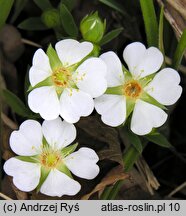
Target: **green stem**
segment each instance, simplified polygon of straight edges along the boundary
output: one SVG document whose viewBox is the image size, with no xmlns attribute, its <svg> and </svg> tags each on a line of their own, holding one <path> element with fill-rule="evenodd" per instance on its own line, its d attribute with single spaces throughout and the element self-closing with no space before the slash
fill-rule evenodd
<svg viewBox="0 0 186 216">
<path fill-rule="evenodd" d="M 134 164 L 137 160 L 141 154 L 132 146 L 134 145 L 130 145 L 128 149 L 126 151 L 123 156 L 124 170 L 126 172 L 130 171 Z M 103 200 L 110 200 L 115 199 L 120 189 L 123 184 L 123 181 L 119 181 L 115 183 L 115 185 L 111 188 L 112 187 L 107 187 L 103 192 L 101 198 Z"/>
<path fill-rule="evenodd" d="M 112 189 L 112 186 L 109 186 L 105 188 L 100 197 L 101 200 L 106 200 L 110 193 Z"/>
</svg>

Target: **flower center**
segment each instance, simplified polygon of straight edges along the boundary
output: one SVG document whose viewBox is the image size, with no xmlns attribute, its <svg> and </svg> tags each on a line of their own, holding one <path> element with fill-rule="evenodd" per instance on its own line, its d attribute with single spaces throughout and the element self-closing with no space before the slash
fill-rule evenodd
<svg viewBox="0 0 186 216">
<path fill-rule="evenodd" d="M 124 95 L 133 99 L 137 99 L 140 95 L 142 91 L 142 87 L 141 86 L 137 81 L 133 80 L 131 81 L 130 81 L 124 84 L 123 89 L 123 91 Z"/>
<path fill-rule="evenodd" d="M 67 68 L 63 67 L 59 68 L 57 68 L 57 69 L 53 71 L 52 77 L 53 81 L 57 88 L 58 87 L 64 88 L 67 87 L 69 84 L 69 82 L 71 78 L 71 73 Z"/>
<path fill-rule="evenodd" d="M 52 169 L 50 168 L 56 168 L 59 164 L 60 163 L 62 162 L 62 158 L 60 153 L 59 151 L 49 150 L 44 150 L 42 154 L 40 156 L 40 162 L 44 167 Z"/>
</svg>

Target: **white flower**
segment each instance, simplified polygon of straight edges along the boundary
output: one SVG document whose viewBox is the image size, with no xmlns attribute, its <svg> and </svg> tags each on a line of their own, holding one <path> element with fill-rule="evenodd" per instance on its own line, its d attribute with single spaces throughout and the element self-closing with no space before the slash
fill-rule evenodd
<svg viewBox="0 0 186 216">
<path fill-rule="evenodd" d="M 37 190 L 44 194 L 51 196 L 75 195 L 80 191 L 81 186 L 78 182 L 74 180 L 70 172 L 79 177 L 86 179 L 93 179 L 99 174 L 99 168 L 96 163 L 100 160 L 94 150 L 84 147 L 75 152 L 74 152 L 76 145 L 67 146 L 76 138 L 76 130 L 73 124 L 70 124 L 58 118 L 57 119 L 43 122 L 42 126 L 36 120 L 27 120 L 21 124 L 20 129 L 12 133 L 10 137 L 10 145 L 13 151 L 20 156 L 11 158 L 5 162 L 4 169 L 7 174 L 13 177 L 13 181 L 16 187 L 23 191 L 31 191 L 37 188 Z"/>
<path fill-rule="evenodd" d="M 108 71 L 107 76 L 108 88 L 104 95 L 95 99 L 95 107 L 98 113 L 101 114 L 102 121 L 106 124 L 112 126 L 118 126 L 125 122 L 128 116 L 132 113 L 131 123 L 130 127 L 133 132 L 139 135 L 144 135 L 150 133 L 153 128 L 157 128 L 164 124 L 167 118 L 167 115 L 162 108 L 164 108 L 163 105 L 172 105 L 178 100 L 182 92 L 182 87 L 179 85 L 180 79 L 178 72 L 170 68 L 166 68 L 155 74 L 160 68 L 163 62 L 163 55 L 157 48 L 153 47 L 146 49 L 144 45 L 138 42 L 136 42 L 127 46 L 124 51 L 123 54 L 124 59 L 128 66 L 129 70 L 124 69 L 124 73 L 120 60 L 114 52 L 108 52 L 101 55 L 100 57 L 107 65 Z"/>
<path fill-rule="evenodd" d="M 28 96 L 28 103 L 30 108 L 33 112 L 38 113 L 46 120 L 52 120 L 61 115 L 63 119 L 70 123 L 74 123 L 78 121 L 81 116 L 86 116 L 90 115 L 94 108 L 94 103 L 93 99 L 103 94 L 108 86 L 105 78 L 106 72 L 106 65 L 101 59 L 94 57 L 89 58 L 82 63 L 82 61 L 93 49 L 92 43 L 86 42 L 79 43 L 78 41 L 71 39 L 66 39 L 57 43 L 55 47 L 56 51 L 51 47 L 53 53 L 48 57 L 42 49 L 38 49 L 35 53 L 33 59 L 33 64 L 29 72 L 29 77 L 31 85 L 34 88 Z M 52 61 L 57 61 L 56 65 L 51 64 Z"/>
</svg>

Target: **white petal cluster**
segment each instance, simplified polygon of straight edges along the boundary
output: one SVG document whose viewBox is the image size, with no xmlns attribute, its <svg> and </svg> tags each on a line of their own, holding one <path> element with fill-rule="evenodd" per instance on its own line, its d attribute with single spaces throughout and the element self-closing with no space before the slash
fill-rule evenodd
<svg viewBox="0 0 186 216">
<path fill-rule="evenodd" d="M 81 185 L 71 176 L 70 171 L 75 175 L 81 178 L 88 179 L 93 179 L 99 174 L 99 168 L 97 164 L 99 159 L 94 150 L 85 147 L 81 148 L 77 151 L 65 156 L 61 153 L 65 147 L 69 146 L 73 142 L 76 137 L 76 130 L 74 126 L 59 118 L 49 121 L 44 121 L 42 125 L 38 122 L 34 120 L 27 120 L 21 124 L 19 130 L 12 133 L 10 137 L 10 145 L 13 151 L 18 155 L 23 157 L 13 157 L 6 161 L 4 165 L 4 169 L 7 174 L 13 177 L 13 182 L 18 189 L 28 192 L 36 189 L 42 177 L 42 173 L 41 170 L 45 170 L 47 173 L 45 181 L 42 184 L 40 188 L 40 192 L 47 195 L 52 196 L 75 195 L 80 191 Z M 44 143 L 44 138 L 47 142 L 47 149 Z M 66 170 L 63 170 L 65 166 Z"/>
<path fill-rule="evenodd" d="M 34 89 L 28 94 L 28 104 L 32 111 L 40 114 L 43 119 L 48 120 L 52 120 L 56 118 L 60 115 L 66 122 L 73 123 L 78 122 L 81 116 L 87 116 L 91 114 L 94 108 L 94 103 L 93 99 L 103 94 L 108 86 L 105 78 L 106 72 L 106 65 L 100 58 L 92 57 L 85 60 L 85 57 L 89 55 L 93 49 L 92 43 L 86 42 L 79 43 L 78 41 L 71 39 L 66 39 L 56 43 L 55 48 L 62 65 L 62 68 L 57 68 L 60 72 L 59 76 L 63 76 L 63 71 L 67 71 L 69 78 L 64 80 L 63 87 L 60 86 L 60 78 L 49 85 L 36 86 L 41 82 L 48 78 L 52 80 L 55 75 L 55 71 L 52 70 L 50 63 L 49 58 L 42 49 L 38 49 L 34 54 L 32 67 L 30 68 L 29 77 L 31 85 Z M 60 94 L 58 92 L 60 88 Z"/>
<path fill-rule="evenodd" d="M 164 110 L 154 104 L 152 104 L 148 101 L 144 100 L 142 96 L 146 93 L 151 96 L 154 100 L 163 105 L 172 105 L 178 100 L 182 92 L 182 87 L 179 85 L 180 79 L 178 72 L 170 68 L 166 68 L 159 71 L 148 83 L 144 85 L 145 81 L 149 79 L 149 75 L 152 75 L 160 69 L 163 62 L 163 55 L 157 48 L 153 47 L 146 49 L 144 45 L 138 42 L 136 42 L 127 46 L 124 50 L 123 57 L 129 69 L 130 79 L 126 77 L 123 71 L 121 62 L 114 52 L 108 52 L 101 55 L 100 58 L 107 64 L 107 75 L 106 77 L 109 88 L 115 89 L 119 87 L 121 89 L 121 93 L 111 93 L 107 93 L 95 99 L 95 107 L 98 113 L 101 114 L 102 121 L 106 124 L 114 127 L 122 124 L 126 121 L 127 115 L 127 108 L 130 103 L 134 103 L 134 106 L 131 121 L 131 130 L 138 135 L 144 135 L 150 133 L 153 128 L 157 128 L 164 124 L 167 118 L 167 115 Z"/>
<path fill-rule="evenodd" d="M 16 187 L 23 191 L 27 192 L 36 189 L 42 193 L 51 196 L 75 195 L 80 191 L 81 186 L 77 181 L 73 179 L 72 174 L 85 179 L 93 179 L 99 174 L 99 168 L 97 164 L 99 159 L 95 151 L 89 148 L 84 147 L 75 152 L 71 143 L 76 139 L 76 129 L 72 123 L 78 122 L 81 116 L 87 116 L 91 114 L 95 106 L 96 111 L 100 114 L 103 122 L 108 125 L 115 127 L 125 123 L 126 119 L 131 116 L 130 128 L 134 134 L 141 135 L 145 135 L 151 132 L 153 128 L 161 127 L 167 119 L 167 114 L 164 110 L 165 106 L 174 104 L 179 98 L 182 92 L 182 87 L 179 85 L 180 79 L 178 72 L 173 69 L 169 68 L 160 69 L 163 62 L 163 55 L 157 48 L 151 47 L 147 49 L 143 44 L 136 42 L 129 45 L 124 49 L 123 57 L 129 69 L 125 69 L 117 55 L 112 51 L 102 54 L 99 58 L 95 57 L 87 57 L 93 50 L 93 44 L 89 42 L 79 42 L 72 39 L 67 39 L 58 42 L 55 47 L 54 56 L 47 55 L 42 49 L 38 49 L 34 54 L 32 67 L 29 72 L 29 78 L 31 85 L 31 90 L 28 96 L 28 104 L 32 111 L 40 114 L 44 121 L 42 125 L 38 122 L 34 120 L 27 120 L 22 123 L 18 131 L 14 131 L 10 137 L 10 145 L 12 150 L 19 156 L 11 158 L 5 162 L 4 169 L 7 174 L 13 177 L 13 181 Z M 59 64 L 54 68 L 50 58 L 57 58 Z M 63 122 L 59 116 L 65 120 Z"/>
</svg>

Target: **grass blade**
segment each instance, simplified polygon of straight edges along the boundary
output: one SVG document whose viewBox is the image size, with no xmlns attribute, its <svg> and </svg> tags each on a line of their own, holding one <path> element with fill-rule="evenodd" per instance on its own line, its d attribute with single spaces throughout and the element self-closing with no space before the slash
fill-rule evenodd
<svg viewBox="0 0 186 216">
<path fill-rule="evenodd" d="M 14 0 L 5 0 L 7 1 L 3 0 L 0 0 L 0 11 L 1 9 L 0 14 L 0 30 L 1 30 L 6 21 L 6 18 L 7 20 L 9 14 L 14 2 Z"/>
<path fill-rule="evenodd" d="M 164 56 L 165 58 L 164 45 L 164 39 L 163 35 L 164 23 L 163 24 L 164 20 L 164 8 L 162 5 L 161 9 L 159 23 L 159 33 L 158 42 L 158 46 L 160 50 Z"/>
<path fill-rule="evenodd" d="M 177 70 L 178 70 L 179 67 L 181 63 L 184 53 L 184 52 L 186 48 L 186 28 L 183 32 L 179 42 L 178 43 L 174 56 L 173 61 L 173 68 Z"/>
<path fill-rule="evenodd" d="M 140 3 L 143 16 L 145 27 L 146 34 L 147 38 L 148 46 L 153 46 L 158 47 L 158 24 L 153 3 L 153 0 L 140 0 Z"/>
</svg>

